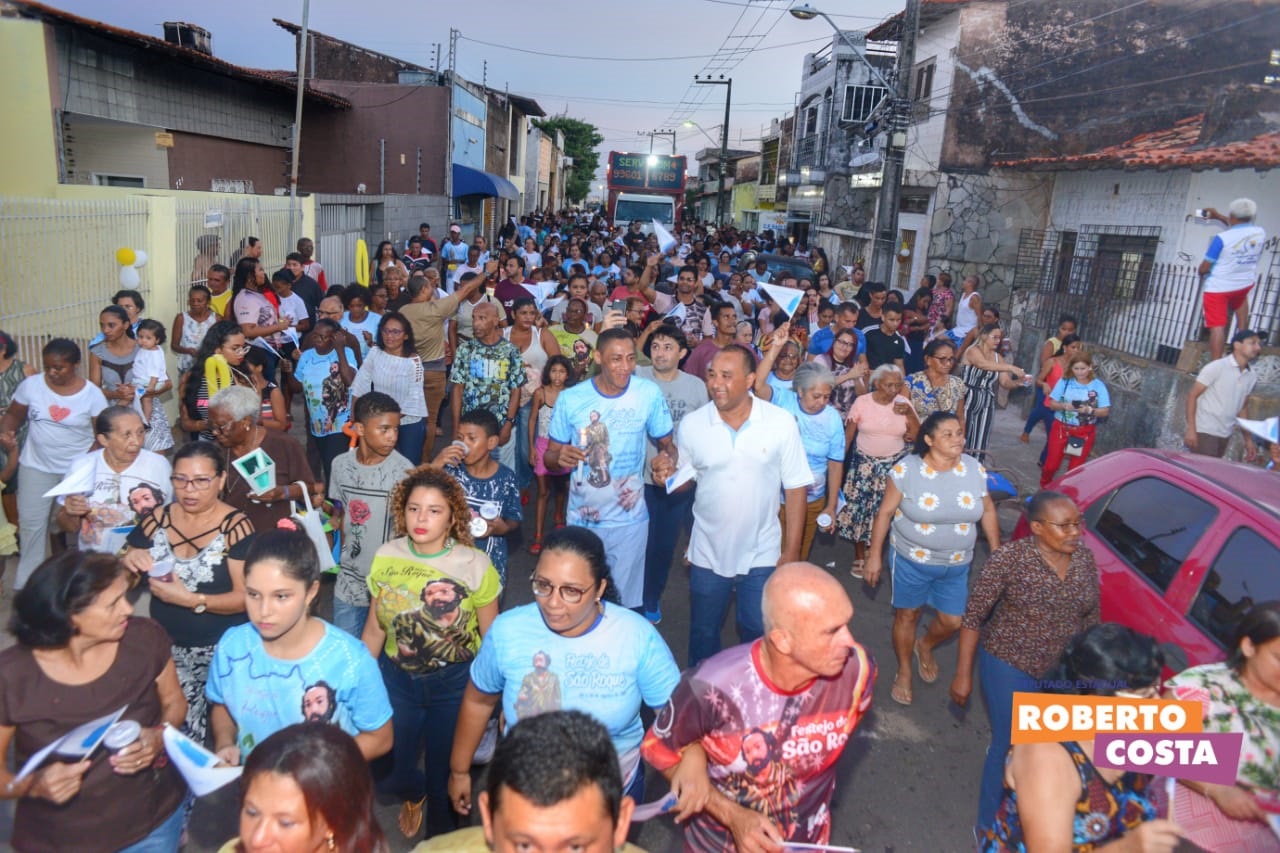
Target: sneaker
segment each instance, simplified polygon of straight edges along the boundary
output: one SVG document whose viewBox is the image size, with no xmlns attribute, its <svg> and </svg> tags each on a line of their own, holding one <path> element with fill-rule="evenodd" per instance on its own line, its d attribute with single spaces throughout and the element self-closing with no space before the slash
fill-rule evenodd
<svg viewBox="0 0 1280 853">
<path fill-rule="evenodd" d="M 644 613 L 645 618 L 653 625 L 658 625 L 662 620 L 662 615 L 660 607 L 654 611 L 645 610 Z"/>
</svg>

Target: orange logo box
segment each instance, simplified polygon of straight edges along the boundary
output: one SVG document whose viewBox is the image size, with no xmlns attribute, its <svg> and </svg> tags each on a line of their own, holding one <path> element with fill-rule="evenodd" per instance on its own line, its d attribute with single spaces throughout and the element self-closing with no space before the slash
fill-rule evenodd
<svg viewBox="0 0 1280 853">
<path fill-rule="evenodd" d="M 1013 716 L 1011 744 L 1028 743 L 1079 741 L 1091 741 L 1099 734 L 1175 734 L 1198 733 L 1203 731 L 1202 705 L 1196 701 L 1149 699 L 1108 696 L 1074 696 L 1070 695 L 1015 692 L 1013 696 Z"/>
</svg>

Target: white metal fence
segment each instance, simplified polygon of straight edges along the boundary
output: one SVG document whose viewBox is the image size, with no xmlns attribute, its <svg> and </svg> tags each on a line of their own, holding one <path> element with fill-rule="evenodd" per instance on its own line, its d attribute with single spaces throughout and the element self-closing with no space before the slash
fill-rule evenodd
<svg viewBox="0 0 1280 853">
<path fill-rule="evenodd" d="M 175 252 L 179 269 L 196 273 L 199 246 L 206 236 L 217 238 L 217 248 L 214 254 L 215 262 L 230 267 L 234 273 L 233 260 L 238 259 L 242 242 L 252 236 L 263 242 L 261 261 L 268 274 L 283 266 L 287 254 L 296 249 L 291 240 L 291 215 L 290 200 L 284 197 L 228 195 L 224 198 L 178 199 L 176 203 L 175 232 Z M 177 283 L 178 306 L 185 306 L 189 284 L 206 281 L 203 275 L 193 278 L 189 275 Z"/>
<path fill-rule="evenodd" d="M 23 359 L 38 366 L 43 345 L 52 337 L 69 337 L 83 347 L 98 331 L 98 314 L 120 287 L 115 252 L 120 247 L 144 248 L 148 216 L 144 200 L 137 198 L 98 200 L 64 200 L 0 197 L 0 328 L 16 338 Z M 141 268 L 139 291 L 146 300 L 152 295 L 152 269 Z"/>
</svg>

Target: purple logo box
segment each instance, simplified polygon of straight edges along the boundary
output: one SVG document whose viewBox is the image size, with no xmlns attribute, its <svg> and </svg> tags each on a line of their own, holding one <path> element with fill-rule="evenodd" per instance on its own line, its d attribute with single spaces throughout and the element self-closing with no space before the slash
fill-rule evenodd
<svg viewBox="0 0 1280 853">
<path fill-rule="evenodd" d="M 1100 768 L 1113 769 L 1226 785 L 1235 785 L 1243 737 L 1240 733 L 1196 733 L 1192 734 L 1157 734 L 1123 735 L 1098 734 L 1094 742 L 1094 765 Z"/>
</svg>

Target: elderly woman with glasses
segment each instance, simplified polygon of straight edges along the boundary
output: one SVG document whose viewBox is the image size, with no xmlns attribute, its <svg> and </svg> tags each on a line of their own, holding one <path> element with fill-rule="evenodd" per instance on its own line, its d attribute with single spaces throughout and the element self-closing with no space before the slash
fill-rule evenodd
<svg viewBox="0 0 1280 853">
<path fill-rule="evenodd" d="M 1027 513 L 1031 535 L 995 550 L 985 562 L 970 593 L 961 625 L 957 669 L 950 691 L 952 699 L 963 707 L 971 695 L 975 659 L 992 732 L 982 776 L 977 826 L 979 833 L 992 826 L 1001 798 L 1012 723 L 1012 693 L 1030 690 L 1056 666 L 1072 637 L 1098 623 L 1100 610 L 1099 572 L 1093 554 L 1082 539 L 1083 516 L 1071 498 L 1055 491 L 1041 491 L 1028 502 Z M 937 673 L 931 646 L 919 651 L 921 668 L 930 663 Z"/>
<path fill-rule="evenodd" d="M 211 443 L 199 441 L 186 444 L 175 455 L 171 480 L 175 497 L 171 504 L 157 507 L 144 517 L 129 535 L 123 563 L 140 577 L 147 577 L 152 598 L 150 616 L 166 629 L 172 641 L 172 654 L 187 706 L 186 730 L 198 742 L 205 742 L 208 730 L 208 707 L 204 690 L 216 644 L 227 629 L 245 622 L 244 560 L 253 536 L 253 527 L 246 515 L 220 499 L 226 480 L 225 451 Z"/>
<path fill-rule="evenodd" d="M 924 370 L 912 373 L 906 377 L 905 384 L 918 418 L 922 421 L 935 412 L 943 411 L 953 413 L 963 424 L 966 387 L 963 381 L 951 373 L 956 363 L 956 347 L 949 339 L 939 338 L 926 345 L 923 352 Z"/>
<path fill-rule="evenodd" d="M 640 614 L 619 606 L 601 539 L 581 526 L 554 530 L 547 539 L 531 579 L 535 602 L 503 613 L 493 623 L 470 670 L 450 759 L 450 797 L 456 810 L 467 815 L 471 804 L 471 764 L 492 712 L 501 701 L 505 723 L 509 727 L 521 719 L 552 710 L 585 710 L 605 724 L 617 751 L 626 793 L 638 802 L 643 796 L 644 769 L 638 753 L 645 729 L 640 716 L 642 704 L 656 710 L 664 706 L 679 680 L 679 669 L 667 645 L 653 625 Z M 568 660 L 604 660 L 591 683 L 572 678 Z M 610 684 L 610 690 L 600 690 L 596 682 Z"/>
<path fill-rule="evenodd" d="M 247 515 L 256 531 L 274 530 L 278 522 L 290 516 L 290 501 L 302 501 L 304 488 L 319 496 L 322 492 L 312 482 L 313 476 L 301 443 L 291 435 L 263 427 L 260 422 L 261 404 L 258 392 L 237 385 L 219 391 L 209 403 L 209 425 L 216 444 L 223 449 L 226 478 L 220 486 L 220 499 Z M 275 485 L 262 492 L 245 479 L 232 463 L 259 449 L 274 462 Z"/>
</svg>

